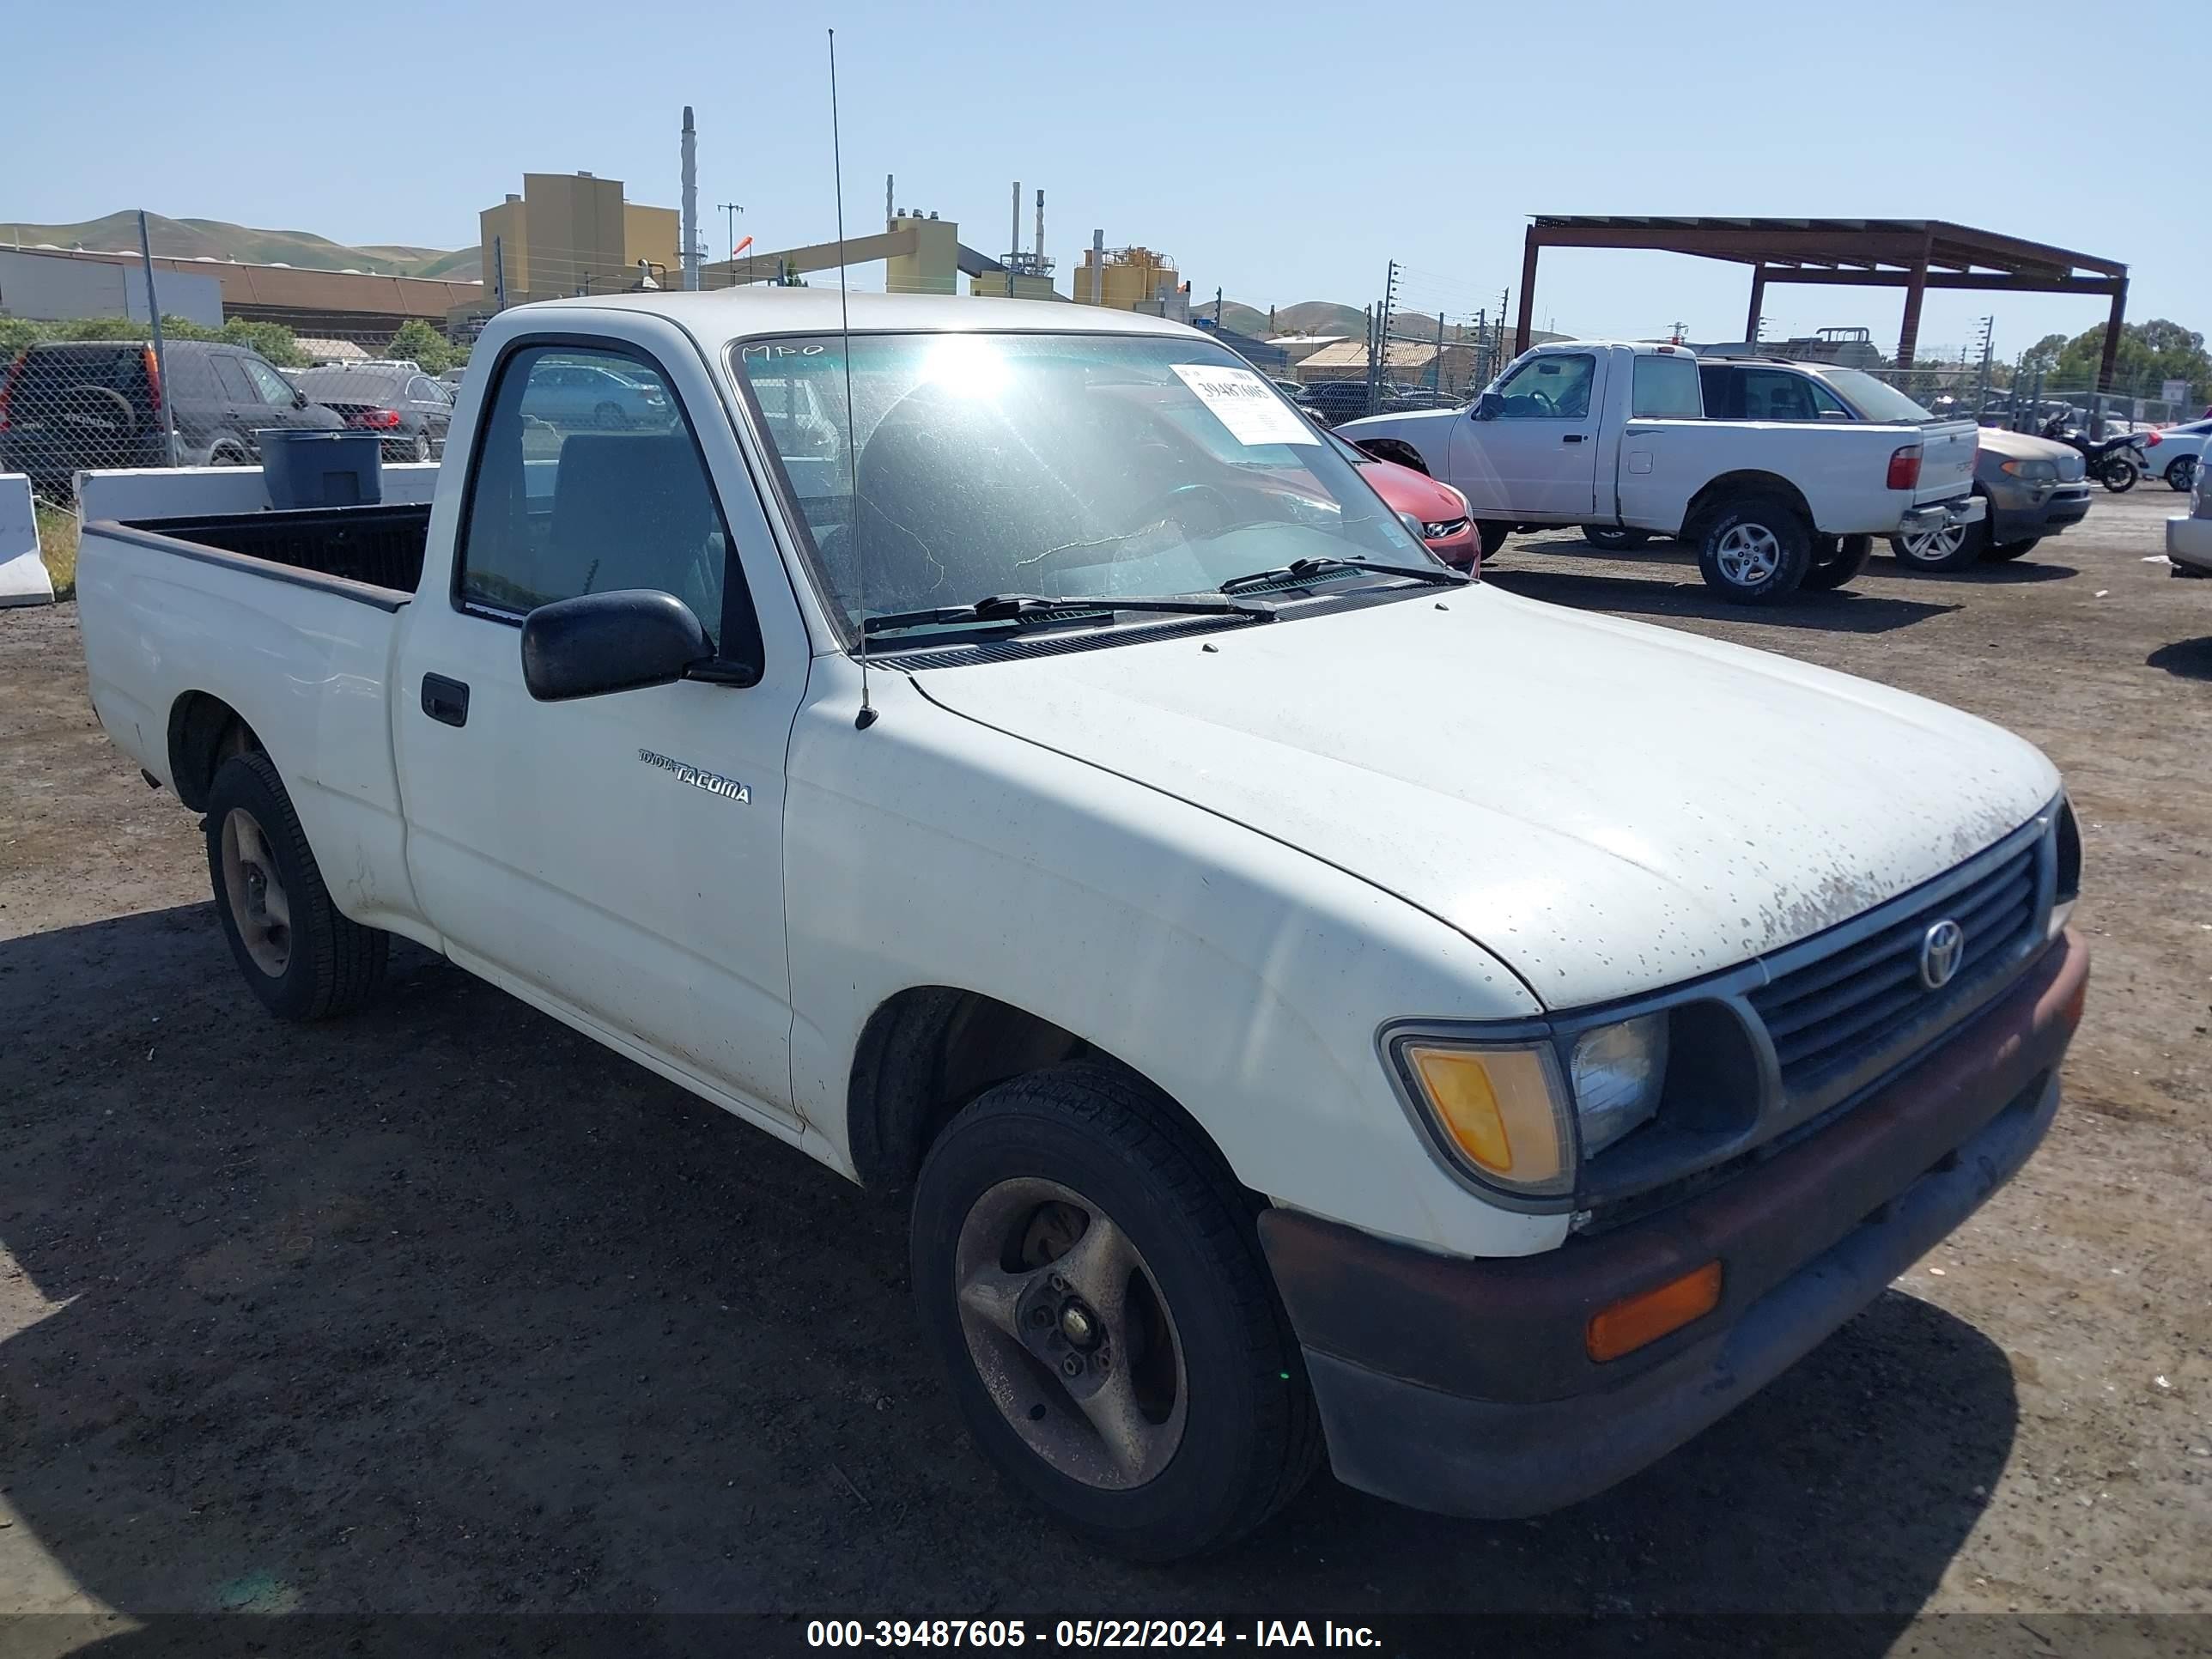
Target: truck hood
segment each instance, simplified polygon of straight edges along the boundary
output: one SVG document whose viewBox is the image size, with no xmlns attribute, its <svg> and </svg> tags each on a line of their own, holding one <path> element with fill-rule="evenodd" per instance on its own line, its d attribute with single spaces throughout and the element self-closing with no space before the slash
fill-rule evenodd
<svg viewBox="0 0 2212 1659">
<path fill-rule="evenodd" d="M 1588 616 L 1479 586 L 1267 624 L 1070 652 L 1062 635 L 1037 655 L 914 673 L 921 691 L 941 707 L 1219 814 L 1395 893 L 1486 947 L 1554 1009 L 1605 1001 L 1716 971 L 1813 934 L 1944 872 L 2031 818 L 2058 789 L 2057 772 L 2033 746 L 1978 719 L 1876 684 L 1671 630 Z"/>
</svg>

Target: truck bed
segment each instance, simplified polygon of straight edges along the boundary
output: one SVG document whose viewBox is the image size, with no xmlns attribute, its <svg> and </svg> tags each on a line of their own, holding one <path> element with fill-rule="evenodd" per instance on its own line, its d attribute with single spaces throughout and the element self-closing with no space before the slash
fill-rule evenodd
<svg viewBox="0 0 2212 1659">
<path fill-rule="evenodd" d="M 398 602 L 411 598 L 421 577 L 431 508 L 427 502 L 137 520 L 90 526 L 103 534 L 191 558 L 227 554 L 289 570 L 385 590 Z"/>
</svg>

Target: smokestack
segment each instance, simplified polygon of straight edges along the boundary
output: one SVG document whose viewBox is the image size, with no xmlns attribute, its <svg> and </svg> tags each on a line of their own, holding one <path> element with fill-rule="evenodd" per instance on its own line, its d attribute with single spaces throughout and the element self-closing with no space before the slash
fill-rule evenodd
<svg viewBox="0 0 2212 1659">
<path fill-rule="evenodd" d="M 893 206 L 895 175 L 887 173 L 885 200 L 886 229 L 890 228 L 895 222 L 896 216 Z"/>
<path fill-rule="evenodd" d="M 1020 251 L 1020 226 L 1022 199 L 1022 186 L 1018 179 L 1012 183 L 1012 212 L 1009 247 L 1010 252 L 1018 254 Z"/>
<path fill-rule="evenodd" d="M 682 289 L 696 292 L 700 287 L 696 186 L 696 145 L 692 106 L 683 108 L 681 138 L 681 179 L 680 218 Z"/>
<path fill-rule="evenodd" d="M 1095 228 L 1091 247 L 1091 303 L 1103 306 L 1103 228 Z"/>
<path fill-rule="evenodd" d="M 1036 192 L 1036 223 L 1034 252 L 1041 264 L 1042 258 L 1044 245 L 1044 191 L 1041 186 Z"/>
</svg>

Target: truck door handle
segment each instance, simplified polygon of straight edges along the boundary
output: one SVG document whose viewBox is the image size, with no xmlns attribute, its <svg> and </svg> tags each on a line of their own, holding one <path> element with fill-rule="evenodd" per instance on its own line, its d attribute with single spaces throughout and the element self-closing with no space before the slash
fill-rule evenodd
<svg viewBox="0 0 2212 1659">
<path fill-rule="evenodd" d="M 421 705 L 423 712 L 431 719 L 457 727 L 464 726 L 466 722 L 471 690 L 467 684 L 434 673 L 425 673 L 421 690 Z"/>
<path fill-rule="evenodd" d="M 1565 444 L 1580 444 L 1585 441 L 1585 434 L 1576 433 L 1569 433 L 1562 435 L 1561 441 Z"/>
</svg>

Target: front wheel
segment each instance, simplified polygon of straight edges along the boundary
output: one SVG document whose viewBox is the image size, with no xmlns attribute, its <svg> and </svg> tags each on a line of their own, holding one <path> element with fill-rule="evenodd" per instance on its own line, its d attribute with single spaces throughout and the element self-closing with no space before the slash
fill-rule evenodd
<svg viewBox="0 0 2212 1659">
<path fill-rule="evenodd" d="M 629 417 L 621 406 L 611 401 L 600 403 L 594 410 L 595 423 L 603 429 L 622 429 L 629 424 Z"/>
<path fill-rule="evenodd" d="M 2169 464 L 2163 475 L 2166 483 L 2175 491 L 2186 494 L 2193 489 L 2200 462 L 2195 456 L 2181 456 Z"/>
<path fill-rule="evenodd" d="M 2140 477 L 2139 470 L 2133 461 L 2124 457 L 2112 457 L 2102 463 L 2099 471 L 2099 480 L 2107 490 L 2115 493 L 2124 493 L 2133 488 Z"/>
<path fill-rule="evenodd" d="M 1942 527 L 1889 538 L 1890 547 L 1900 563 L 1918 571 L 1938 572 L 1959 569 L 1973 564 L 1982 557 L 1989 538 L 1988 519 L 1966 524 L 1947 524 Z"/>
<path fill-rule="evenodd" d="M 248 751 L 224 762 L 210 786 L 204 828 L 216 905 L 234 957 L 251 989 L 272 1014 L 295 1021 L 319 1019 L 349 1011 L 368 1000 L 383 977 L 390 936 L 348 920 L 333 905 L 309 844 L 275 768 L 264 752 Z"/>
<path fill-rule="evenodd" d="M 1805 591 L 1829 591 L 1842 587 L 1863 572 L 1872 554 L 1873 538 L 1869 534 L 1821 538 L 1816 544 L 1815 556 L 1801 585 Z"/>
<path fill-rule="evenodd" d="M 1982 556 L 1984 562 L 2008 562 L 2023 557 L 2039 545 L 2041 538 L 2038 537 L 2002 544 L 1993 544 L 1985 550 Z"/>
<path fill-rule="evenodd" d="M 1602 550 L 1626 551 L 1640 548 L 1650 540 L 1650 532 L 1620 526 L 1583 526 L 1582 533 L 1589 544 Z"/>
<path fill-rule="evenodd" d="M 1140 1559 L 1167 1560 L 1220 1547 L 1258 1526 L 1297 1492 L 1319 1457 L 1319 1424 L 1300 1356 L 1260 1253 L 1251 1204 L 1164 1100 L 1126 1072 L 1078 1061 L 1016 1079 L 990 1090 L 958 1114 L 930 1151 L 917 1182 L 909 1248 L 919 1319 L 970 1435 L 1000 1472 L 1056 1520 L 1103 1547 Z"/>
<path fill-rule="evenodd" d="M 1698 538 L 1700 571 L 1705 581 L 1732 603 L 1769 604 L 1798 589 L 1812 563 L 1812 532 L 1794 506 L 1780 496 L 1753 494 L 1728 501 L 1705 518 Z"/>
</svg>

